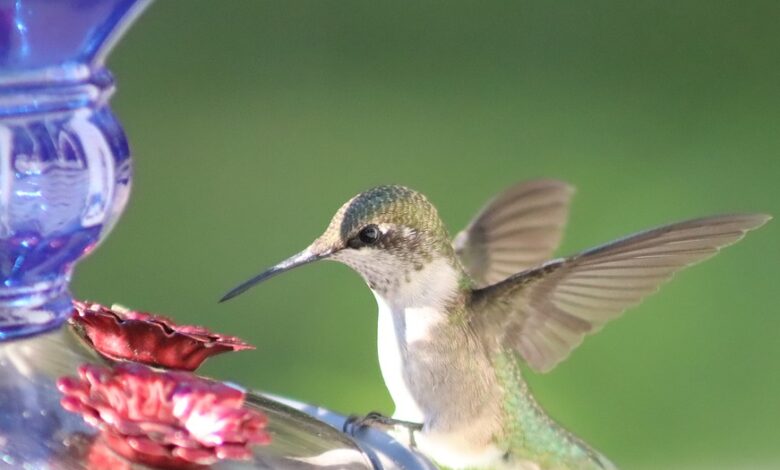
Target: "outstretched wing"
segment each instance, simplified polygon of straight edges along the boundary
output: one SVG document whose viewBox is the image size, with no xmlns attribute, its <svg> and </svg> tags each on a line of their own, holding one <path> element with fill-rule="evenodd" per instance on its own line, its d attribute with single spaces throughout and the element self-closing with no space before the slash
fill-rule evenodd
<svg viewBox="0 0 780 470">
<path fill-rule="evenodd" d="M 551 258 L 562 237 L 562 232 L 568 216 L 569 202 L 574 191 L 572 187 L 563 182 L 554 180 L 537 180 L 516 184 L 491 200 L 455 238 L 453 245 L 465 269 L 478 286 L 490 285 L 517 273 L 537 265 Z"/>
<path fill-rule="evenodd" d="M 548 372 L 581 343 L 586 334 L 594 332 L 654 291 L 679 270 L 713 256 L 720 249 L 741 239 L 746 232 L 762 225 L 772 217 L 759 214 L 715 216 L 681 222 L 642 232 L 568 258 L 555 260 L 539 267 L 513 276 L 497 284 L 473 292 L 474 311 L 483 312 L 475 320 L 488 334 L 499 335 L 503 345 L 516 350 L 535 371 Z"/>
</svg>

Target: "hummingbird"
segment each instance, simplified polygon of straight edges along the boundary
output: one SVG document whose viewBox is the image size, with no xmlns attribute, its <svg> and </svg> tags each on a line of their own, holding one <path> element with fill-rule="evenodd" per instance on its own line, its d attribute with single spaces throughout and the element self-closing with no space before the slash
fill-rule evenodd
<svg viewBox="0 0 780 470">
<path fill-rule="evenodd" d="M 558 180 L 536 180 L 515 184 L 487 203 L 463 230 L 452 239 L 433 204 L 423 194 L 400 185 L 379 186 L 356 195 L 339 208 L 325 231 L 302 251 L 231 290 L 221 301 L 227 300 L 280 273 L 319 260 L 336 260 L 354 269 L 370 287 L 378 305 L 378 349 L 381 372 L 396 409 L 392 417 L 368 416 L 365 422 L 412 425 L 416 448 L 439 464 L 452 468 L 489 468 L 534 470 L 615 468 L 608 459 L 553 420 L 536 401 L 523 377 L 523 363 L 534 372 L 549 372 L 588 336 L 654 291 L 679 270 L 710 257 L 772 218 L 762 214 L 718 215 L 679 222 L 648 230 L 566 257 L 550 259 L 562 237 L 574 188 Z"/>
</svg>

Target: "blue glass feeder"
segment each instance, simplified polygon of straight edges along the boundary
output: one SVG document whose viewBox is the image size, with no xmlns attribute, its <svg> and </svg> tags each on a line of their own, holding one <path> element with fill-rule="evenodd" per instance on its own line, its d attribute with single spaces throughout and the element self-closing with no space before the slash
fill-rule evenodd
<svg viewBox="0 0 780 470">
<path fill-rule="evenodd" d="M 39 333 L 59 327 L 72 312 L 68 286 L 75 262 L 91 251 L 110 230 L 123 210 L 129 195 L 131 176 L 130 152 L 124 132 L 108 106 L 108 100 L 114 89 L 113 77 L 104 67 L 105 56 L 126 27 L 149 4 L 149 0 L 87 0 L 55 1 L 1 0 L 0 5 L 0 281 L 0 338 L 6 339 Z"/>
<path fill-rule="evenodd" d="M 128 200 L 132 176 L 131 151 L 121 126 L 107 105 L 114 88 L 114 80 L 104 65 L 106 56 L 127 28 L 152 0 L 0 0 L 0 468 L 49 469 L 88 468 L 84 447 L 97 431 L 59 406 L 61 395 L 54 384 L 59 376 L 74 375 L 77 367 L 86 362 L 100 363 L 104 360 L 82 344 L 64 324 L 73 311 L 68 288 L 75 262 L 92 251 L 115 225 Z M 252 462 L 221 462 L 213 468 L 380 468 L 433 469 L 431 464 L 379 430 L 365 429 L 355 439 L 339 431 L 345 417 L 321 408 L 261 394 L 250 394 L 246 405 L 264 411 L 273 440 L 270 446 L 256 448 Z"/>
</svg>

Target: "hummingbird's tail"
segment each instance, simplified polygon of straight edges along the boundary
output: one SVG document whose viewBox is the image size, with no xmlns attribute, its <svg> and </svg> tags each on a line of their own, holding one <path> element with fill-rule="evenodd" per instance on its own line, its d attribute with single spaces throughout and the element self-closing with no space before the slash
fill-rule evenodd
<svg viewBox="0 0 780 470">
<path fill-rule="evenodd" d="M 506 350 L 495 358 L 496 371 L 505 391 L 504 407 L 508 419 L 506 429 L 505 444 L 508 451 L 504 459 L 507 469 L 524 470 L 531 468 L 549 470 L 581 469 L 586 470 L 616 470 L 617 467 L 604 456 L 550 418 L 532 396 L 528 386 L 521 374 L 519 359 L 515 352 Z"/>
</svg>

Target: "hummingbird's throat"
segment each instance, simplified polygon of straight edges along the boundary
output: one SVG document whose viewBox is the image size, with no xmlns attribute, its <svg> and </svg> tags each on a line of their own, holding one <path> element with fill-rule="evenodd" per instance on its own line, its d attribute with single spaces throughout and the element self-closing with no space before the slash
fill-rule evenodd
<svg viewBox="0 0 780 470">
<path fill-rule="evenodd" d="M 445 310 L 458 296 L 463 273 L 451 260 L 443 256 L 416 256 L 412 254 L 392 251 L 369 249 L 345 250 L 332 257 L 349 266 L 359 273 L 374 292 L 395 308 L 418 308 L 427 307 Z"/>
</svg>

